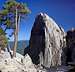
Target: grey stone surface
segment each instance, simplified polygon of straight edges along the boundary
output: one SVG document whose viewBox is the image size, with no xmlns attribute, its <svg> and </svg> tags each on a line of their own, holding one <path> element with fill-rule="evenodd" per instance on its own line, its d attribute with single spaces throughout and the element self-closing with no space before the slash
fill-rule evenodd
<svg viewBox="0 0 75 72">
<path fill-rule="evenodd" d="M 30 55 L 26 55 L 24 58 L 21 54 L 17 53 L 16 52 L 16 57 L 12 59 L 11 58 L 8 52 L 1 51 L 0 56 L 0 71 L 3 72 L 37 72 L 36 68 L 35 68 L 33 63 L 32 62 L 30 57 L 28 56 Z"/>
<path fill-rule="evenodd" d="M 29 48 L 29 54 L 33 62 L 33 63 L 37 65 L 38 64 L 48 67 L 61 65 L 61 59 L 62 49 L 65 45 L 66 42 L 64 36 L 65 38 L 65 33 L 63 29 L 57 25 L 55 21 L 50 17 L 46 14 L 45 13 L 42 13 L 38 14 L 36 18 L 32 29 L 31 34 L 29 45 L 30 50 Z"/>
</svg>

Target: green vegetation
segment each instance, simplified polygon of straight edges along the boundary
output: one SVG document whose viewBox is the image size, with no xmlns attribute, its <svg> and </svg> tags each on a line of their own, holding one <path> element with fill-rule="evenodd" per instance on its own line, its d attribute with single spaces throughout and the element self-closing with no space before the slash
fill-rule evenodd
<svg viewBox="0 0 75 72">
<path fill-rule="evenodd" d="M 6 36 L 5 37 L 5 33 L 0 27 L 0 52 L 1 54 L 1 49 L 3 49 L 7 47 L 8 40 Z"/>
<path fill-rule="evenodd" d="M 3 6 L 3 8 L 0 12 L 0 29 L 1 27 L 6 35 L 6 30 L 9 29 L 10 30 L 11 29 L 14 31 L 10 34 L 13 35 L 14 35 L 14 46 L 13 53 L 13 57 L 16 57 L 16 52 L 18 37 L 19 26 L 21 19 L 22 19 L 27 15 L 31 12 L 30 11 L 27 7 L 26 4 L 17 2 L 18 1 L 12 0 L 8 0 L 8 2 L 7 0 Z"/>
</svg>

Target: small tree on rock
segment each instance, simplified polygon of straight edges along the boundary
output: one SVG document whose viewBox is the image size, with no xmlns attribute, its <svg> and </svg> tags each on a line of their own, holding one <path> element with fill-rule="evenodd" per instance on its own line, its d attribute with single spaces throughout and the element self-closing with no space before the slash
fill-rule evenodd
<svg viewBox="0 0 75 72">
<path fill-rule="evenodd" d="M 5 21 L 8 23 L 5 23 L 10 25 L 10 27 L 12 27 L 11 23 L 11 21 L 14 27 L 14 46 L 13 53 L 13 57 L 16 57 L 16 51 L 18 38 L 18 34 L 20 21 L 24 16 L 30 13 L 30 11 L 24 3 L 20 3 L 15 1 L 16 0 L 9 0 L 5 3 L 3 8 L 9 12 L 7 13 L 11 15 L 7 15 L 9 16 L 7 17 L 12 16 L 11 18 L 6 18 L 9 19 Z M 11 19 L 11 20 L 10 21 L 10 19 Z"/>
<path fill-rule="evenodd" d="M 7 46 L 8 40 L 6 36 L 5 37 L 5 33 L 2 29 L 1 27 L 0 30 L 0 54 L 2 49 L 3 51 Z"/>
</svg>

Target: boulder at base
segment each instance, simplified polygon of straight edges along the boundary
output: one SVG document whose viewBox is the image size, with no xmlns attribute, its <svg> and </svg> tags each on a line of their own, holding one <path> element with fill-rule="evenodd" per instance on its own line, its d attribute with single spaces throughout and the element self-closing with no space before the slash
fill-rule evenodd
<svg viewBox="0 0 75 72">
<path fill-rule="evenodd" d="M 28 56 L 30 55 L 26 55 L 25 58 L 21 55 L 18 53 L 16 53 L 16 57 L 12 59 L 11 60 L 10 56 L 8 52 L 3 52 L 2 50 L 2 53 L 0 55 L 0 71 L 3 72 L 37 72 L 37 71 L 32 62 L 30 57 Z"/>
</svg>

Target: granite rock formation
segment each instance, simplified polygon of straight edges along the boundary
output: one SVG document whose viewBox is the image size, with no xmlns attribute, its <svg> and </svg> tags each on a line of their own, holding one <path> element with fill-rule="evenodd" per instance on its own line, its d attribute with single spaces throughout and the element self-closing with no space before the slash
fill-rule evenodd
<svg viewBox="0 0 75 72">
<path fill-rule="evenodd" d="M 12 59 L 11 58 L 9 52 L 7 52 L 1 51 L 0 56 L 0 72 L 37 72 L 36 68 L 34 66 L 34 64 L 33 64 L 31 59 L 29 55 L 27 53 L 27 56 L 26 54 L 24 58 L 21 54 L 17 53 L 16 52 L 16 57 Z"/>
<path fill-rule="evenodd" d="M 71 30 L 67 31 L 66 40 L 66 47 L 64 51 L 66 58 L 66 64 L 68 64 L 70 62 L 75 62 L 75 29 L 72 28 Z"/>
<path fill-rule="evenodd" d="M 32 29 L 31 34 L 29 45 L 29 52 L 28 52 L 31 58 L 33 63 L 37 65 L 40 64 L 46 67 L 56 66 L 61 65 L 61 59 L 62 49 L 65 45 L 65 41 L 66 43 L 64 36 L 65 38 L 65 33 L 63 29 L 56 24 L 55 21 L 46 14 L 45 13 L 42 13 L 38 14 L 36 18 Z"/>
</svg>

